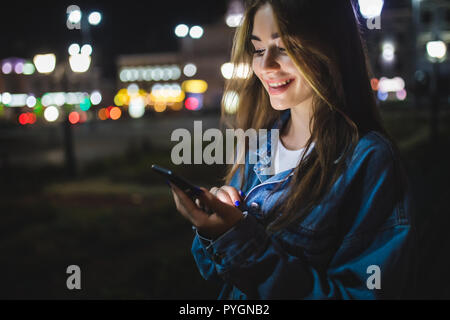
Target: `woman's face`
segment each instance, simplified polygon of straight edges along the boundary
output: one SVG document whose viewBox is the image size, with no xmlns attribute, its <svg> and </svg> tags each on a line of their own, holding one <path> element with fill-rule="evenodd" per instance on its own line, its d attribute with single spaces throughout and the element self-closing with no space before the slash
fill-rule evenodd
<svg viewBox="0 0 450 320">
<path fill-rule="evenodd" d="M 269 4 L 264 4 L 255 14 L 251 40 L 255 50 L 253 57 L 252 67 L 255 74 L 259 79 L 268 93 L 269 94 L 272 107 L 277 110 L 284 110 L 298 105 L 312 97 L 312 89 L 302 76 L 293 62 L 287 54 L 278 32 L 274 18 L 272 8 Z"/>
</svg>

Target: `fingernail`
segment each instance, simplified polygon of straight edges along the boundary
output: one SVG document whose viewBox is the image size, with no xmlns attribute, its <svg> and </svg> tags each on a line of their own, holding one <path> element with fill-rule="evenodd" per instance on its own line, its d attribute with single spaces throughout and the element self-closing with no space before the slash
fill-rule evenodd
<svg viewBox="0 0 450 320">
<path fill-rule="evenodd" d="M 234 203 L 236 207 L 238 207 L 240 203 L 239 199 L 238 201 L 237 199 Z"/>
<path fill-rule="evenodd" d="M 239 189 L 239 193 L 241 197 L 244 197 L 244 193 L 240 190 Z"/>
</svg>

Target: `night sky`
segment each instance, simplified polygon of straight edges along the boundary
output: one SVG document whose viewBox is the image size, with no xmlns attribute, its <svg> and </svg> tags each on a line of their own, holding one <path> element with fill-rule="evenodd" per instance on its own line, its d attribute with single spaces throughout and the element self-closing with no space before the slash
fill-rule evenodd
<svg viewBox="0 0 450 320">
<path fill-rule="evenodd" d="M 72 4 L 78 5 L 83 12 L 100 11 L 103 15 L 101 24 L 91 28 L 91 43 L 94 49 L 94 54 L 101 57 L 102 73 L 105 77 L 114 78 L 116 73 L 115 66 L 115 59 L 117 55 L 172 51 L 177 49 L 177 43 L 173 30 L 178 23 L 205 25 L 224 18 L 227 7 L 228 0 L 188 0 L 182 1 L 160 0 L 127 0 L 122 2 L 116 1 L 81 0 L 71 1 L 33 1 L 7 0 L 2 2 L 0 14 L 0 37 L 1 41 L 0 59 L 11 57 L 18 57 L 31 59 L 35 54 L 52 52 L 56 53 L 58 61 L 68 57 L 67 48 L 72 43 L 84 44 L 82 40 L 82 33 L 78 30 L 68 30 L 66 26 L 66 8 Z M 403 6 L 410 2 L 406 0 L 387 0 L 384 7 Z M 83 19 L 87 19 L 86 13 Z"/>
<path fill-rule="evenodd" d="M 79 6 L 83 12 L 99 11 L 103 15 L 100 26 L 90 26 L 91 42 L 95 54 L 101 55 L 102 67 L 102 74 L 106 77 L 111 78 L 115 76 L 115 59 L 117 55 L 172 51 L 177 49 L 177 42 L 173 31 L 175 26 L 180 23 L 191 25 L 197 24 L 202 25 L 213 23 L 224 16 L 227 8 L 227 0 L 191 0 L 187 1 L 155 0 L 142 1 L 130 0 L 121 2 L 115 1 L 77 1 L 7 1 L 2 2 L 0 22 L 0 37 L 1 41 L 0 59 L 11 57 L 31 58 L 38 53 L 54 52 L 59 60 L 68 57 L 67 48 L 72 42 L 83 44 L 81 30 L 67 30 L 66 23 L 66 10 L 69 5 L 75 4 Z M 87 13 L 82 17 L 87 20 Z"/>
</svg>

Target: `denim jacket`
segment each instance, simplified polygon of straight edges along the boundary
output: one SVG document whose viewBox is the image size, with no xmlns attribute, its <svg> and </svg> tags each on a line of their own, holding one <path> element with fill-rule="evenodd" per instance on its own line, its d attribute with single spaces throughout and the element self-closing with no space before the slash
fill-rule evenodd
<svg viewBox="0 0 450 320">
<path fill-rule="evenodd" d="M 242 190 L 245 195 L 245 218 L 213 242 L 196 233 L 192 245 L 192 253 L 202 277 L 208 280 L 220 281 L 224 285 L 218 299 L 391 299 L 404 298 L 414 288 L 416 268 L 415 252 L 416 248 L 416 232 L 413 224 L 412 201 L 409 190 L 403 199 L 394 200 L 394 182 L 395 168 L 392 148 L 388 140 L 374 130 L 361 137 L 350 159 L 346 159 L 347 168 L 324 197 L 320 204 L 314 207 L 301 223 L 293 224 L 273 234 L 266 233 L 266 227 L 262 222 L 265 215 L 278 198 L 287 192 L 284 186 L 292 176 L 291 169 L 272 175 L 262 174 L 270 163 L 270 139 L 257 150 L 260 160 L 255 164 L 246 163 L 245 170 L 247 181 Z M 281 128 L 290 115 L 290 110 L 286 110 L 273 128 Z M 230 185 L 239 189 L 239 171 L 231 179 Z M 283 185 L 269 197 L 270 192 L 279 183 Z"/>
</svg>

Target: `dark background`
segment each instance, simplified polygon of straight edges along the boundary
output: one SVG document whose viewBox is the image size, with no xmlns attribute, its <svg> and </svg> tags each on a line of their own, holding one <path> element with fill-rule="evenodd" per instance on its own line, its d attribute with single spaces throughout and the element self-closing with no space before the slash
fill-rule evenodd
<svg viewBox="0 0 450 320">
<path fill-rule="evenodd" d="M 201 279 L 189 250 L 193 235 L 190 224 L 178 214 L 167 186 L 149 170 L 150 164 L 155 163 L 168 167 L 199 185 L 210 187 L 220 185 L 226 167 L 219 165 L 174 166 L 170 160 L 170 149 L 159 147 L 143 136 L 131 137 L 124 153 L 93 160 L 81 170 L 75 178 L 68 176 L 64 167 L 52 164 L 31 166 L 3 162 L 0 168 L 0 298 L 7 299 L 109 299 L 215 299 L 220 287 Z M 204 25 L 224 17 L 227 1 L 132 1 L 124 2 L 86 1 L 3 2 L 0 23 L 1 58 L 16 57 L 30 57 L 39 52 L 65 53 L 69 44 L 80 39 L 80 32 L 70 32 L 65 26 L 65 8 L 72 3 L 87 11 L 97 10 L 103 13 L 102 25 L 92 29 L 92 37 L 101 52 L 101 69 L 105 78 L 114 80 L 117 74 L 115 59 L 120 54 L 164 52 L 176 50 L 177 43 L 172 30 L 179 22 Z M 400 103 L 381 103 L 380 109 L 387 128 L 398 144 L 412 183 L 417 215 L 417 226 L 420 246 L 417 250 L 420 262 L 419 289 L 410 296 L 417 298 L 449 299 L 450 243 L 448 233 L 450 222 L 448 203 L 450 196 L 450 119 L 448 101 L 441 99 L 438 139 L 431 139 L 430 118 L 431 98 L 427 90 L 419 105 L 408 99 Z M 3 123 L 0 145 L 1 154 L 25 153 L 29 150 L 62 148 L 62 138 L 50 131 L 45 139 L 29 139 L 17 134 L 8 135 Z M 80 265 L 82 272 L 82 291 L 69 291 L 66 287 L 66 267 L 73 264 Z M 173 120 L 191 124 L 200 116 L 184 114 Z M 409 1 L 386 1 L 385 9 L 409 5 Z M 164 119 L 160 117 L 146 120 L 145 124 L 150 131 L 155 123 Z M 219 114 L 206 116 L 212 124 L 218 126 Z M 75 139 L 85 131 L 80 127 L 74 129 Z M 32 133 L 33 127 L 23 127 L 28 133 Z M 448 87 L 441 92 L 448 95 Z"/>
</svg>

